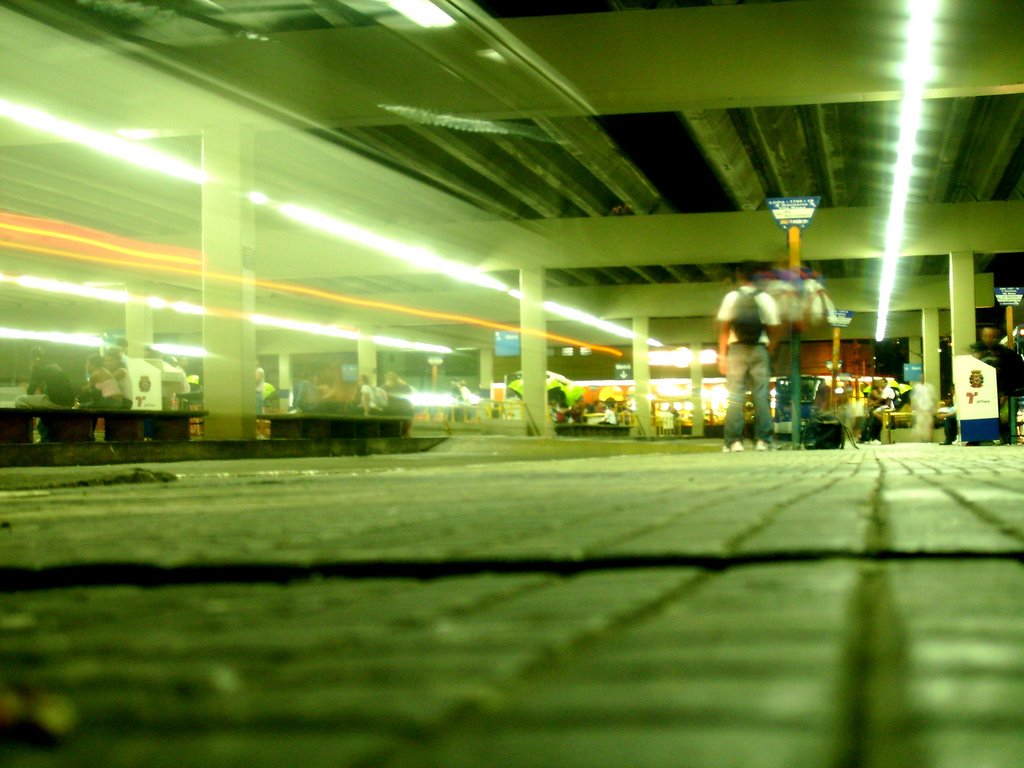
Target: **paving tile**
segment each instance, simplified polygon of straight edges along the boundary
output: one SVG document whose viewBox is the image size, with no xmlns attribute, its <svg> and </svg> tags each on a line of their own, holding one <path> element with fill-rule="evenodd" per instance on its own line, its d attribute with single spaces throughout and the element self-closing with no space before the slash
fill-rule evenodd
<svg viewBox="0 0 1024 768">
<path fill-rule="evenodd" d="M 489 457 L 451 445 L 447 454 L 294 464 L 246 463 L 244 473 L 184 466 L 178 481 L 127 487 L 43 488 L 0 491 L 0 685 L 28 684 L 69 697 L 83 721 L 62 745 L 41 749 L 0 735 L 0 764 L 7 766 L 121 765 L 542 766 L 871 766 L 875 767 L 1018 766 L 1024 749 L 1024 513 L 1019 482 L 1024 449 L 899 445 L 840 451 L 721 454 L 582 455 L 559 460 L 553 446 L 532 457 L 526 443 Z M 70 567 L 95 577 L 93 586 L 19 589 L 14 570 Z M 372 572 L 329 570 L 352 562 L 375 565 Z M 131 564 L 165 567 L 132 577 Z"/>
</svg>

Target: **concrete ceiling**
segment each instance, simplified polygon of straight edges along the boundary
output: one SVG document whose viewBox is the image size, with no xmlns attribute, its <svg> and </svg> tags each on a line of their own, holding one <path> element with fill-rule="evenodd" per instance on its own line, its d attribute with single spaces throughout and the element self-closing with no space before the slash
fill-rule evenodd
<svg viewBox="0 0 1024 768">
<path fill-rule="evenodd" d="M 681 317 L 702 317 L 713 310 L 732 262 L 784 257 L 784 237 L 763 207 L 765 197 L 819 195 L 823 204 L 805 238 L 804 257 L 828 278 L 839 305 L 870 313 L 882 237 L 900 89 L 895 67 L 902 53 L 898 2 L 813 0 L 767 3 L 594 0 L 586 2 L 435 2 L 458 22 L 445 29 L 419 29 L 376 0 L 110 0 L 62 4 L 33 0 L 0 0 L 0 53 L 7 100 L 36 107 L 99 130 L 142 128 L 159 133 L 148 145 L 200 165 L 203 132 L 241 123 L 254 131 L 254 186 L 278 201 L 305 205 L 515 282 L 519 268 L 545 268 L 549 297 L 614 320 L 652 315 L 652 334 Z M 950 251 L 975 251 L 978 270 L 990 270 L 997 253 L 1011 267 L 1024 247 L 1024 56 L 1024 5 L 1008 0 L 945 2 L 936 79 L 929 89 L 922 143 L 915 162 L 901 280 L 939 288 L 897 292 L 896 310 L 946 301 L 941 284 Z M 256 278 L 285 285 L 257 289 L 258 311 L 382 329 L 394 335 L 461 346 L 486 344 L 492 328 L 365 306 L 367 300 L 515 325 L 518 306 L 510 298 L 406 266 L 370 250 L 303 229 L 267 207 L 256 210 Z M 3 120 L 0 124 L 0 211 L 65 222 L 145 243 L 201 248 L 201 187 L 147 173 Z M 0 271 L 125 284 L 133 291 L 199 300 L 201 279 L 32 251 L 8 240 L 0 248 Z M 112 310 L 6 287 L 0 291 L 0 323 L 20 327 L 53 325 L 55 304 L 64 323 L 81 330 Z M 557 332 L 597 345 L 613 339 L 577 325 L 552 323 Z M 311 287 L 356 300 L 328 301 L 295 296 L 287 286 Z M 189 320 L 156 320 L 161 332 L 189 331 Z"/>
</svg>

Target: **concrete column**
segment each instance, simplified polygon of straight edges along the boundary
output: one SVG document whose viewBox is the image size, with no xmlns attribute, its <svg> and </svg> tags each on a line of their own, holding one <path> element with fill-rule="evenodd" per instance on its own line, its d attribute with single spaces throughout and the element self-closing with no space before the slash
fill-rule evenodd
<svg viewBox="0 0 1024 768">
<path fill-rule="evenodd" d="M 650 378 L 650 369 L 648 356 L 649 318 L 645 317 L 633 317 L 632 322 L 632 328 L 634 335 L 632 343 L 632 369 L 634 381 L 636 412 L 637 423 L 631 429 L 631 435 L 647 437 L 653 435 L 655 431 L 652 423 L 652 414 L 651 401 L 649 396 L 651 391 Z"/>
<path fill-rule="evenodd" d="M 974 285 L 974 261 L 972 252 L 954 252 L 950 254 L 949 271 L 951 319 L 952 353 L 956 355 L 969 354 L 971 345 L 976 341 L 975 290 Z"/>
<path fill-rule="evenodd" d="M 943 395 L 940 389 L 940 364 L 939 345 L 940 341 L 939 320 L 939 308 L 924 308 L 922 312 L 921 324 L 922 332 L 922 347 L 923 379 L 924 383 L 931 385 L 937 398 Z"/>
<path fill-rule="evenodd" d="M 545 311 L 543 307 L 544 297 L 544 270 L 540 269 L 520 270 L 520 324 L 521 328 L 520 351 L 523 382 L 525 431 L 527 435 L 546 436 L 552 434 L 553 430 L 546 399 L 546 376 L 547 348 Z"/>
<path fill-rule="evenodd" d="M 255 270 L 253 207 L 245 195 L 251 191 L 253 144 L 251 131 L 242 125 L 206 130 L 203 136 L 203 170 L 209 175 L 202 192 L 202 242 L 204 257 L 203 302 L 206 313 L 203 319 L 203 344 L 209 354 L 204 361 L 204 406 L 209 412 L 205 422 L 205 438 L 219 440 L 255 438 L 255 373 L 256 363 L 254 326 L 248 318 L 255 308 L 253 279 Z"/>
<path fill-rule="evenodd" d="M 276 385 L 278 389 L 286 389 L 291 390 L 292 386 L 291 353 L 278 354 L 278 381 Z"/>
<path fill-rule="evenodd" d="M 491 387 L 494 382 L 494 349 L 493 344 L 488 347 L 482 347 L 479 352 L 479 388 L 487 393 L 490 397 Z"/>
<path fill-rule="evenodd" d="M 372 337 L 378 330 L 373 328 L 360 328 L 361 335 L 357 343 L 357 365 L 359 375 L 365 375 L 372 384 L 381 384 L 377 379 L 377 346 Z"/>
<path fill-rule="evenodd" d="M 144 351 L 153 341 L 153 309 L 147 304 L 132 302 L 126 305 L 125 312 L 125 327 L 127 344 L 126 355 L 132 358 L 142 358 Z"/>
<path fill-rule="evenodd" d="M 700 354 L 702 347 L 701 342 L 695 342 L 690 345 L 694 356 L 691 365 L 691 377 L 693 410 L 692 414 L 693 420 L 691 437 L 704 437 L 704 412 L 702 395 L 703 375 L 703 367 L 700 361 Z"/>
</svg>

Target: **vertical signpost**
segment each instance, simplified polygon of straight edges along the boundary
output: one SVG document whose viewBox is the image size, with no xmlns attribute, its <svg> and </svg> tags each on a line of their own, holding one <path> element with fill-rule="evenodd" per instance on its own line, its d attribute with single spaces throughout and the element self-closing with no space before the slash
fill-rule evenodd
<svg viewBox="0 0 1024 768">
<path fill-rule="evenodd" d="M 820 197 L 802 197 L 798 198 L 767 198 L 766 204 L 778 226 L 786 232 L 789 251 L 789 266 L 794 295 L 794 304 L 790 324 L 791 373 L 790 378 L 792 425 L 791 439 L 793 448 L 797 449 L 801 444 L 802 395 L 800 356 L 803 287 L 800 273 L 801 261 L 800 249 L 801 243 L 801 231 L 808 226 L 820 201 Z"/>
<path fill-rule="evenodd" d="M 996 300 L 1000 305 L 1005 306 L 1005 324 L 1007 335 L 1007 346 L 1015 350 L 1015 345 L 1013 337 L 1014 329 L 1014 307 L 1019 305 L 1024 294 L 1024 287 L 1010 287 L 1008 288 L 995 288 L 994 291 Z"/>
<path fill-rule="evenodd" d="M 832 363 L 831 370 L 832 374 L 830 404 L 834 410 L 836 403 L 837 378 L 840 366 L 841 330 L 848 327 L 854 315 L 854 311 L 833 309 L 829 311 L 828 321 L 833 330 L 832 339 Z"/>
</svg>

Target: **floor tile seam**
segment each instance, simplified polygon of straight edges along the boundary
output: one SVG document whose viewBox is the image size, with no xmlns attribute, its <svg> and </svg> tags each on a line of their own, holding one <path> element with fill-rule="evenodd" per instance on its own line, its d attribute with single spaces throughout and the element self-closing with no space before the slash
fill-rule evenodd
<svg viewBox="0 0 1024 768">
<path fill-rule="evenodd" d="M 867 552 L 874 553 L 888 551 L 891 547 L 891 537 L 889 527 L 889 506 L 886 500 L 886 492 L 888 485 L 889 473 L 885 464 L 876 458 L 878 471 L 873 488 L 868 497 L 869 513 L 867 517 L 868 524 L 864 536 L 864 547 Z"/>
<path fill-rule="evenodd" d="M 1024 530 L 1014 526 L 1006 519 L 990 511 L 979 504 L 970 500 L 958 490 L 947 487 L 941 487 L 942 491 L 987 526 L 995 529 L 1000 533 L 1024 545 Z"/>
<path fill-rule="evenodd" d="M 725 572 L 731 569 L 756 566 L 848 561 L 868 563 L 896 562 L 946 564 L 970 562 L 1000 562 L 1024 565 L 1024 549 L 1008 551 L 950 550 L 938 551 L 905 550 L 867 551 L 836 548 L 832 549 L 733 553 L 727 556 L 717 553 L 674 555 L 618 555 L 606 557 L 574 558 L 435 559 L 423 560 L 402 559 L 318 562 L 310 564 L 239 564 L 164 566 L 126 562 L 110 562 L 38 568 L 0 567 L 0 594 L 19 594 L 38 591 L 99 587 L 134 586 L 141 587 L 285 584 L 311 582 L 319 580 L 370 581 L 406 580 L 423 582 L 458 577 L 545 574 L 568 577 L 590 573 L 695 568 L 711 573 Z"/>
<path fill-rule="evenodd" d="M 866 768 L 894 765 L 927 765 L 923 746 L 917 738 L 911 701 L 907 636 L 892 589 L 891 580 L 884 564 L 872 564 L 864 568 L 849 605 L 851 630 L 844 654 L 845 660 L 839 694 L 843 706 L 833 768 Z"/>
<path fill-rule="evenodd" d="M 484 723 L 498 711 L 539 683 L 542 678 L 547 677 L 576 658 L 587 649 L 641 620 L 645 616 L 655 614 L 665 606 L 696 591 L 714 575 L 707 573 L 696 572 L 682 577 L 680 583 L 645 601 L 639 606 L 623 612 L 614 621 L 581 631 L 576 638 L 557 647 L 542 648 L 538 654 L 503 685 L 499 696 L 487 701 L 467 701 L 449 711 L 442 725 L 421 739 L 391 748 L 366 760 L 355 763 L 352 768 L 375 768 L 408 762 L 410 750 L 413 754 L 421 754 L 430 750 L 433 745 L 462 733 L 470 732 Z"/>
<path fill-rule="evenodd" d="M 732 509 L 738 501 L 745 501 L 749 496 L 749 492 L 746 488 L 731 487 L 729 491 L 730 495 L 723 499 L 716 499 L 712 507 L 701 507 L 700 509 L 686 508 L 632 532 L 628 537 L 618 536 L 603 543 L 592 544 L 584 553 L 584 557 L 599 557 L 602 549 L 613 545 L 620 546 L 625 545 L 629 542 L 649 535 L 698 514 L 710 514 L 714 508 L 725 509 Z M 785 488 L 791 488 L 793 484 L 789 482 L 781 482 L 777 485 L 766 489 L 761 489 L 761 493 L 772 493 Z M 785 502 L 780 502 L 778 507 L 792 502 L 791 498 Z M 592 519 L 597 519 L 605 513 L 596 513 Z"/>
<path fill-rule="evenodd" d="M 725 552 L 729 555 L 735 556 L 745 543 L 762 531 L 768 528 L 788 511 L 791 505 L 815 496 L 834 487 L 837 483 L 841 482 L 841 478 L 834 478 L 823 487 L 816 482 L 813 486 L 797 496 L 777 503 L 766 512 L 745 531 L 741 531 L 725 542 Z"/>
</svg>

